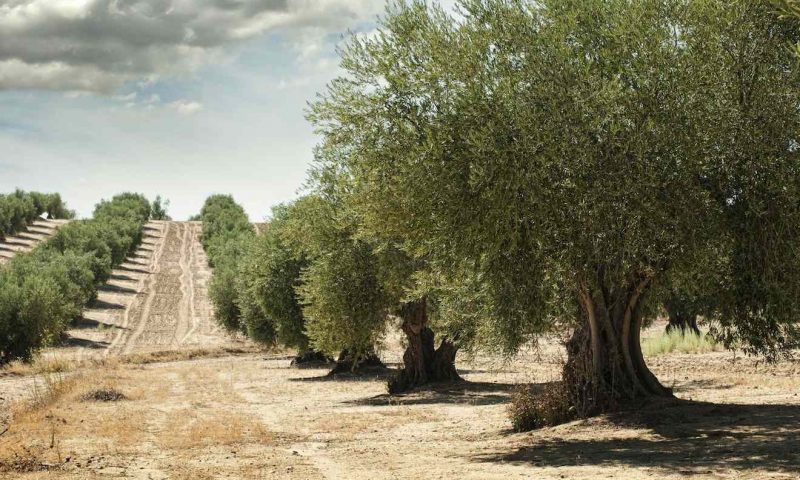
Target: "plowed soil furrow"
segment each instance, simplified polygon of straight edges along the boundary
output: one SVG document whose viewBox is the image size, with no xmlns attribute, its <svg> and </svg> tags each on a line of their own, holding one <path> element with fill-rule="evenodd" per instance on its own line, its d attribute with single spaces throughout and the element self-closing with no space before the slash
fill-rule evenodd
<svg viewBox="0 0 800 480">
<path fill-rule="evenodd" d="M 4 241 L 0 241 L 0 265 L 5 264 L 18 254 L 32 251 L 37 246 L 52 236 L 62 226 L 68 222 L 68 220 L 46 220 L 42 219 L 36 221 L 29 225 L 25 232 L 21 232 L 16 235 L 7 237 Z"/>
</svg>

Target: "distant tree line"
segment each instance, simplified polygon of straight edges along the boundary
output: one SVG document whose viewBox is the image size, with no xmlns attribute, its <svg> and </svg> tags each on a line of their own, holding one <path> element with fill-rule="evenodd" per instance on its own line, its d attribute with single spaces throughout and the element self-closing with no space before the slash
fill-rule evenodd
<svg viewBox="0 0 800 480">
<path fill-rule="evenodd" d="M 0 240 L 23 231 L 34 221 L 44 215 L 49 219 L 74 219 L 75 213 L 67 208 L 58 193 L 27 192 L 17 189 L 13 194 L 0 194 Z"/>
<path fill-rule="evenodd" d="M 151 213 L 151 205 L 145 197 L 138 194 L 124 193 L 98 204 L 91 219 L 73 221 L 59 229 L 55 235 L 29 253 L 18 255 L 0 269 L 0 364 L 15 360 L 29 360 L 35 352 L 57 340 L 71 323 L 80 319 L 84 308 L 96 299 L 98 287 L 108 280 L 112 269 L 120 264 L 141 243 L 144 225 Z"/>
</svg>

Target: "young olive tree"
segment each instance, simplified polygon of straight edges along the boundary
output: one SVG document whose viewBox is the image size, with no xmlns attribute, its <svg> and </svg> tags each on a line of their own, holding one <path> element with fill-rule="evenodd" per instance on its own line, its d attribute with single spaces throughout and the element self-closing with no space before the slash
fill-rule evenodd
<svg viewBox="0 0 800 480">
<path fill-rule="evenodd" d="M 242 283 L 241 292 L 253 301 L 255 309 L 261 311 L 261 315 L 243 315 L 246 329 L 251 338 L 276 343 L 297 349 L 298 353 L 293 362 L 294 366 L 310 362 L 328 362 L 330 357 L 313 349 L 305 332 L 306 322 L 296 289 L 301 285 L 301 273 L 309 265 L 304 252 L 292 249 L 282 237 L 287 233 L 286 225 L 292 215 L 293 205 L 280 205 L 272 209 L 272 218 L 265 230 L 254 239 L 245 255 L 240 268 Z"/>
<path fill-rule="evenodd" d="M 579 413 L 588 414 L 622 401 L 635 403 L 647 397 L 672 395 L 646 366 L 639 341 L 643 313 L 659 287 L 678 277 L 694 277 L 703 282 L 720 336 L 754 353 L 773 355 L 797 345 L 800 313 L 800 257 L 794 252 L 800 235 L 799 86 L 796 60 L 786 45 L 798 40 L 798 20 L 777 15 L 769 1 L 696 2 L 685 0 L 634 2 L 619 0 L 463 0 L 457 18 L 421 2 L 391 4 L 376 36 L 352 39 L 341 55 L 344 72 L 312 106 L 309 117 L 323 137 L 321 165 L 349 177 L 353 208 L 367 229 L 400 240 L 404 252 L 435 264 L 444 278 L 455 276 L 451 268 L 467 265 L 477 280 L 472 303 L 480 314 L 479 341 L 511 351 L 527 340 L 562 324 L 574 327 L 564 379 Z M 717 268 L 700 271 L 713 262 Z"/>
<path fill-rule="evenodd" d="M 302 268 L 299 284 L 295 286 L 304 319 L 304 330 L 314 350 L 332 356 L 339 354 L 334 372 L 354 370 L 362 366 L 383 366 L 374 351 L 388 318 L 386 293 L 381 282 L 377 257 L 367 243 L 354 237 L 352 226 L 337 203 L 321 195 L 312 194 L 300 198 L 286 209 L 279 236 L 293 251 L 296 258 L 306 258 L 307 264 Z"/>
</svg>

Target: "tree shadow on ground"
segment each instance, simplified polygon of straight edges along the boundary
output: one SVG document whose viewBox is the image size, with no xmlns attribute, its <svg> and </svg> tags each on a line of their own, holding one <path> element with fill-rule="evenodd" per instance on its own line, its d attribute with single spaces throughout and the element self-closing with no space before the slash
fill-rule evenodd
<svg viewBox="0 0 800 480">
<path fill-rule="evenodd" d="M 730 383 L 722 383 L 714 379 L 695 379 L 681 382 L 671 387 L 674 393 L 689 392 L 700 389 L 707 390 L 729 390 L 735 387 L 737 385 Z M 686 394 L 681 396 L 687 396 Z"/>
<path fill-rule="evenodd" d="M 387 363 L 386 367 L 372 367 L 360 369 L 355 372 L 339 373 L 329 373 L 319 376 L 290 378 L 289 381 L 300 382 L 329 382 L 336 381 L 359 382 L 386 381 L 394 374 L 396 370 L 392 368 Z M 332 364 L 331 367 L 336 364 Z"/>
<path fill-rule="evenodd" d="M 82 317 L 72 325 L 72 328 L 80 330 L 89 329 L 107 328 L 112 329 L 129 330 L 129 328 L 107 323 L 92 319 Z"/>
<path fill-rule="evenodd" d="M 115 268 L 118 270 L 125 271 L 135 273 L 149 274 L 151 273 L 149 270 L 140 268 L 130 267 L 122 265 Z"/>
<path fill-rule="evenodd" d="M 34 232 L 27 231 L 29 232 L 21 232 L 16 234 L 16 237 L 22 239 L 28 240 L 33 242 L 37 242 L 43 239 L 41 234 L 37 234 Z"/>
<path fill-rule="evenodd" d="M 772 472 L 798 474 L 800 470 L 800 405 L 746 405 L 716 404 L 678 400 L 653 404 L 637 412 L 623 412 L 574 424 L 549 439 L 547 430 L 532 433 L 526 445 L 509 451 L 478 455 L 474 461 L 519 464 L 547 467 L 591 465 L 623 466 L 663 469 L 671 474 L 680 473 L 685 475 L 710 474 L 716 470 L 735 471 L 755 469 Z M 602 438 L 605 433 L 569 439 L 572 433 L 595 432 L 597 423 L 606 423 L 616 427 L 651 430 L 632 438 Z"/>
<path fill-rule="evenodd" d="M 130 256 L 126 258 L 125 263 L 133 265 L 139 267 L 145 267 L 149 265 L 149 262 L 145 261 L 141 259 Z"/>
<path fill-rule="evenodd" d="M 92 309 L 103 310 L 124 310 L 126 307 L 120 304 L 103 301 L 98 299 L 93 302 L 91 306 Z"/>
<path fill-rule="evenodd" d="M 112 293 L 117 294 L 127 294 L 134 295 L 138 293 L 138 291 L 134 289 L 127 287 L 120 286 L 111 284 L 104 284 L 96 289 L 100 292 Z"/>
<path fill-rule="evenodd" d="M 97 341 L 86 339 L 74 337 L 67 335 L 59 341 L 59 346 L 64 347 L 77 347 L 89 349 L 103 349 L 108 348 L 110 344 L 109 342 Z"/>
<path fill-rule="evenodd" d="M 457 382 L 428 384 L 403 394 L 392 395 L 387 393 L 363 399 L 354 400 L 347 403 L 358 405 L 375 406 L 398 405 L 432 405 L 449 404 L 472 405 L 491 405 L 509 402 L 512 391 L 520 384 L 506 383 L 480 382 L 462 381 Z M 534 384 L 529 386 L 534 392 L 545 388 L 546 384 Z"/>
<path fill-rule="evenodd" d="M 131 277 L 127 275 L 117 274 L 113 274 L 109 276 L 109 280 L 126 281 L 135 282 L 133 281 L 138 281 L 138 279 Z"/>
<path fill-rule="evenodd" d="M 32 245 L 30 241 L 23 241 L 15 239 L 6 239 L 3 243 L 7 246 L 27 247 L 31 247 Z"/>
</svg>

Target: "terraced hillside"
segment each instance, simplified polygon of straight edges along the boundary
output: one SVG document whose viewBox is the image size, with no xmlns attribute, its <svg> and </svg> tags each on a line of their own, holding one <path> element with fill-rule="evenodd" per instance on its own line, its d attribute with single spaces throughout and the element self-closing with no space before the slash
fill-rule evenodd
<svg viewBox="0 0 800 480">
<path fill-rule="evenodd" d="M 40 219 L 30 224 L 25 232 L 21 232 L 16 235 L 10 236 L 3 241 L 0 241 L 0 265 L 6 263 L 17 254 L 31 251 L 38 245 L 53 235 L 60 227 L 69 222 L 69 220 L 52 220 Z"/>
<path fill-rule="evenodd" d="M 61 352 L 71 352 L 79 356 L 121 354 L 170 350 L 188 347 L 210 347 L 223 345 L 231 341 L 216 325 L 206 291 L 211 272 L 199 240 L 201 225 L 197 222 L 154 221 L 147 224 L 143 244 L 126 262 L 113 272 L 111 279 L 100 291 L 97 302 L 85 312 L 82 322 L 75 328 L 68 331 L 67 349 L 59 348 Z"/>
</svg>

